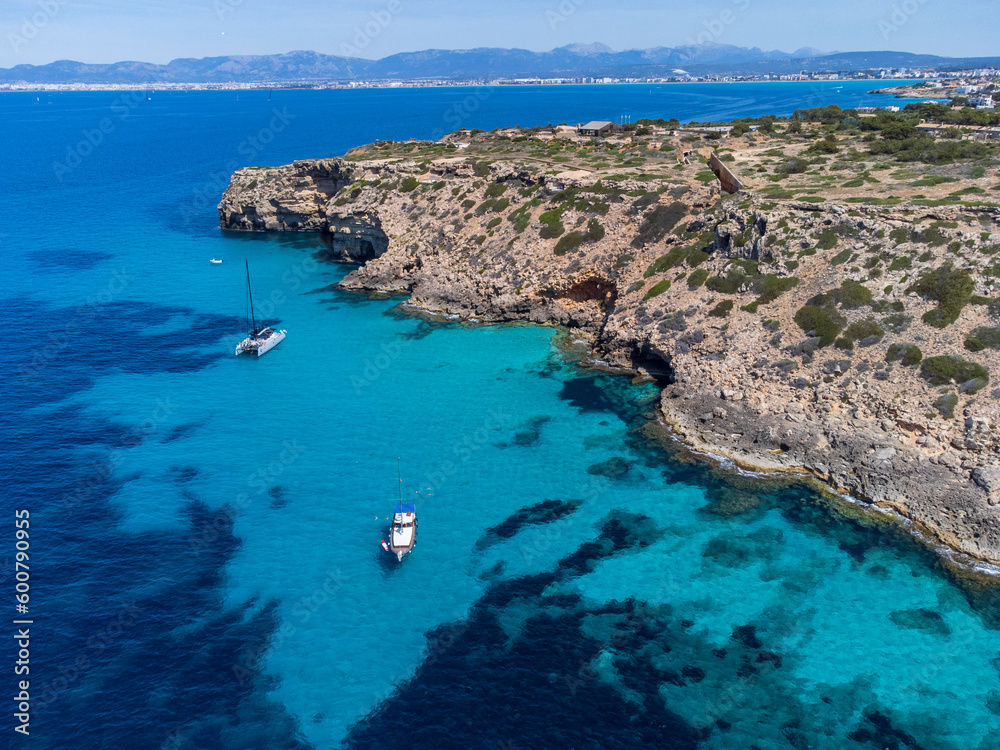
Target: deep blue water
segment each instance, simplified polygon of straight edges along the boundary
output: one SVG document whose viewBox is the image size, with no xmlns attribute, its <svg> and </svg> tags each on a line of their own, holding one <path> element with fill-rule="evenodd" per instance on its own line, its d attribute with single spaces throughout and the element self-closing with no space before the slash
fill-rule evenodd
<svg viewBox="0 0 1000 750">
<path fill-rule="evenodd" d="M 1 587 L 13 613 L 14 509 L 31 512 L 31 740 L 35 748 L 609 748 L 613 747 L 995 749 L 1000 717 L 1000 603 L 996 587 L 946 566 L 899 525 L 792 483 L 764 482 L 686 463 L 646 434 L 656 391 L 576 366 L 572 340 L 549 328 L 440 326 L 401 314 L 395 300 L 371 300 L 329 288 L 350 269 L 318 263 L 314 237 L 223 235 L 214 208 L 233 168 L 332 154 L 380 138 L 430 137 L 440 128 L 541 124 L 619 115 L 718 119 L 828 104 L 888 103 L 860 83 L 277 92 L 154 93 L 151 100 L 112 93 L 0 95 L 3 274 L 0 314 L 6 323 L 0 378 L 5 531 L 0 537 Z M 244 306 L 242 258 L 248 257 L 263 313 L 290 331 L 286 342 L 258 362 L 234 359 Z M 404 565 L 391 565 L 379 546 L 395 490 L 396 456 L 420 514 L 419 543 Z M 615 457 L 621 473 L 606 477 L 599 465 Z M 20 741 L 6 721 L 4 747 Z"/>
</svg>

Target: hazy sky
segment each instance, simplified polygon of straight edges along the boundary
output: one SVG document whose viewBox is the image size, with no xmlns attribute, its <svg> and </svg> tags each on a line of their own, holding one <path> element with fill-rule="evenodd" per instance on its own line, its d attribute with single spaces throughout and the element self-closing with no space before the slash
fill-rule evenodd
<svg viewBox="0 0 1000 750">
<path fill-rule="evenodd" d="M 828 50 L 896 50 L 954 56 L 1000 55 L 1000 24 L 996 19 L 996 0 L 710 0 L 703 2 L 668 0 L 503 0 L 497 3 L 463 0 L 215 0 L 0 0 L 0 68 L 22 63 L 42 64 L 59 59 L 99 62 L 138 60 L 162 63 L 178 57 L 276 53 L 306 49 L 331 54 L 350 54 L 370 58 L 430 48 L 519 47 L 541 51 L 576 42 L 601 42 L 617 50 L 713 41 L 719 43 L 792 51 L 803 46 Z"/>
</svg>

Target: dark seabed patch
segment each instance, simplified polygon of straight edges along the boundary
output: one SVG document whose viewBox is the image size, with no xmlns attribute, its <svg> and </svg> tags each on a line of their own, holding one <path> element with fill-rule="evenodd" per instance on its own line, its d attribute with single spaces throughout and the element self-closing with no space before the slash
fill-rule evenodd
<svg viewBox="0 0 1000 750">
<path fill-rule="evenodd" d="M 803 700 L 794 654 L 784 653 L 768 644 L 772 636 L 794 630 L 795 622 L 777 617 L 736 626 L 724 647 L 708 638 L 691 615 L 668 603 L 654 605 L 633 599 L 603 603 L 587 602 L 575 589 L 573 581 L 613 557 L 634 552 L 659 537 L 656 527 L 644 516 L 615 511 L 600 524 L 598 535 L 558 562 L 551 571 L 495 582 L 474 605 L 467 617 L 428 632 L 427 657 L 412 679 L 349 730 L 347 748 L 407 747 L 419 750 L 462 748 L 660 748 L 730 747 L 787 750 L 815 747 L 913 748 L 904 717 L 893 717 L 877 707 L 870 680 L 859 677 L 847 685 L 828 686 L 814 702 Z M 684 702 L 687 720 L 672 708 L 673 701 Z M 851 717 L 865 716 L 860 726 Z"/>
<path fill-rule="evenodd" d="M 577 595 L 542 595 L 547 587 L 605 559 L 639 546 L 650 532 L 644 518 L 620 514 L 606 520 L 596 541 L 583 546 L 554 572 L 497 583 L 476 603 L 467 619 L 438 627 L 429 633 L 429 655 L 413 679 L 350 730 L 346 743 L 349 748 L 402 747 L 440 749 L 482 747 L 634 748 L 638 741 L 657 748 L 696 748 L 704 735 L 670 711 L 644 676 L 652 664 L 641 659 L 622 667 L 623 677 L 644 684 L 641 706 L 628 702 L 618 690 L 598 679 L 591 679 L 585 669 L 606 645 L 582 631 L 588 612 Z M 534 609 L 517 638 L 510 639 L 497 621 L 506 607 Z M 609 614 L 624 622 L 635 602 Z"/>
<path fill-rule="evenodd" d="M 196 478 L 199 472 L 197 467 L 189 466 L 171 466 L 169 470 L 171 478 L 178 483 L 187 483 Z"/>
<path fill-rule="evenodd" d="M 35 267 L 44 272 L 64 272 L 68 269 L 76 271 L 82 271 L 89 270 L 101 264 L 114 258 L 113 254 L 105 253 L 74 248 L 62 248 L 52 251 L 34 251 L 29 254 L 31 261 Z"/>
<path fill-rule="evenodd" d="M 270 506 L 273 509 L 280 509 L 285 507 L 288 505 L 289 501 L 286 495 L 284 487 L 281 485 L 276 485 L 268 488 L 268 494 L 271 499 Z"/>
<path fill-rule="evenodd" d="M 551 416 L 536 416 L 531 418 L 521 425 L 516 431 L 511 442 L 506 442 L 498 443 L 495 447 L 502 448 L 514 446 L 521 447 L 530 447 L 539 441 L 541 435 L 541 429 L 543 425 L 551 421 Z"/>
<path fill-rule="evenodd" d="M 876 710 L 870 710 L 865 713 L 864 719 L 859 728 L 850 734 L 849 738 L 863 746 L 867 746 L 879 750 L 903 750 L 907 747 L 911 750 L 924 750 L 910 734 L 894 727 L 889 717 Z"/>
<path fill-rule="evenodd" d="M 736 534 L 719 535 L 708 541 L 702 552 L 703 557 L 726 568 L 739 568 L 754 562 L 773 562 L 780 557 L 785 547 L 784 536 L 780 530 L 764 527 L 746 535 Z"/>
<path fill-rule="evenodd" d="M 32 362 L 34 340 L 48 341 L 82 322 L 79 312 L 26 301 L 7 301 L 0 306 L 21 305 L 29 323 L 12 335 L 22 338 L 14 365 L 34 368 L 23 385 L 15 368 L 0 370 L 4 394 L 12 394 L 0 416 L 0 428 L 17 439 L 7 454 L 15 459 L 7 466 L 9 503 L 30 509 L 32 527 L 45 530 L 32 539 L 32 600 L 61 615 L 57 627 L 45 626 L 45 637 L 32 641 L 32 745 L 41 749 L 132 747 L 201 747 L 225 750 L 249 747 L 306 748 L 293 718 L 266 694 L 273 687 L 260 672 L 255 655 L 265 648 L 279 625 L 276 602 L 231 607 L 223 601 L 224 572 L 239 544 L 231 529 L 236 514 L 230 510 L 211 511 L 190 494 L 182 526 L 174 531 L 124 532 L 124 513 L 113 500 L 129 477 L 118 477 L 116 457 L 158 437 L 156 429 L 116 422 L 90 414 L 80 405 L 56 404 L 104 373 L 119 369 L 140 372 L 194 370 L 215 360 L 214 356 L 188 356 L 183 347 L 142 332 L 174 309 L 130 303 L 109 304 L 93 322 L 102 329 L 84 351 L 68 345 L 50 359 Z M 200 345 L 226 334 L 229 318 L 185 315 Z M 186 482 L 193 471 L 181 466 L 175 475 Z M 2 583 L 13 587 L 13 574 L 5 572 Z"/>
<path fill-rule="evenodd" d="M 528 526 L 550 523 L 569 516 L 579 508 L 582 503 L 577 500 L 562 501 L 558 500 L 546 500 L 539 503 L 519 509 L 501 523 L 486 530 L 485 534 L 476 542 L 476 549 L 485 549 L 504 540 L 511 538 Z"/>
<path fill-rule="evenodd" d="M 112 371 L 136 373 L 172 372 L 177 373 L 196 371 L 226 356 L 220 347 L 206 352 L 203 347 L 219 341 L 241 328 L 241 320 L 230 316 L 195 314 L 184 308 L 120 301 L 104 305 L 57 308 L 29 299 L 0 300 L 0 318 L 29 321 L 26 325 L 12 327 L 7 330 L 9 365 L 0 369 L 0 390 L 7 394 L 12 408 L 26 408 L 56 401 L 90 386 L 95 378 Z M 167 336 L 146 332 L 174 315 L 187 324 Z M 86 350 L 74 344 L 81 337 L 86 337 Z"/>
<path fill-rule="evenodd" d="M 16 468 L 19 489 L 30 499 L 33 523 L 46 530 L 32 545 L 36 553 L 32 595 L 62 615 L 59 628 L 46 630 L 46 638 L 33 643 L 32 658 L 40 678 L 34 687 L 32 738 L 39 748 L 160 747 L 174 735 L 197 747 L 227 748 L 260 747 L 305 748 L 292 718 L 265 695 L 270 686 L 247 655 L 263 650 L 279 624 L 276 601 L 263 606 L 226 607 L 222 601 L 223 572 L 240 542 L 231 533 L 235 514 L 225 508 L 214 512 L 196 501 L 187 504 L 185 529 L 174 532 L 122 533 L 120 512 L 110 502 L 121 486 L 106 469 L 106 451 L 96 450 L 95 435 L 110 449 L 129 446 L 132 432 L 125 426 L 101 421 L 70 408 L 46 414 L 43 426 L 31 433 L 44 440 L 55 429 L 63 438 L 60 448 L 36 443 L 32 461 Z M 91 460 L 66 462 L 66 448 L 90 452 Z M 238 732 L 233 732 L 230 718 L 243 715 Z M 101 560 L 100 566 L 79 564 L 81 560 Z M 87 436 L 84 441 L 70 442 L 74 435 Z"/>
<path fill-rule="evenodd" d="M 609 412 L 622 415 L 627 415 L 628 411 L 623 405 L 609 395 L 606 389 L 601 387 L 596 377 L 577 377 L 564 382 L 558 396 L 583 412 Z"/>
<path fill-rule="evenodd" d="M 631 464 L 627 459 L 620 457 L 614 457 L 605 461 L 591 465 L 587 470 L 588 474 L 607 477 L 613 479 L 621 479 L 627 476 L 631 468 Z"/>
<path fill-rule="evenodd" d="M 195 421 L 174 426 L 166 432 L 163 438 L 164 443 L 171 442 L 185 438 L 195 430 L 203 425 L 204 421 Z"/>
<path fill-rule="evenodd" d="M 951 629 L 940 614 L 932 610 L 918 608 L 906 610 L 897 610 L 890 613 L 890 618 L 892 622 L 901 628 L 919 630 L 934 636 L 946 637 L 951 634 Z"/>
</svg>

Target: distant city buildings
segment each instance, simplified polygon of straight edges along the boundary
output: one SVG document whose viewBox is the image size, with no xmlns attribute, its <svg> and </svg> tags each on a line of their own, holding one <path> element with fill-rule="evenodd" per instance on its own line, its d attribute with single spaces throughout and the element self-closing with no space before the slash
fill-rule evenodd
<svg viewBox="0 0 1000 750">
<path fill-rule="evenodd" d="M 790 74 L 720 75 L 713 74 L 695 75 L 683 70 L 674 70 L 670 75 L 613 77 L 603 76 L 487 78 L 462 80 L 445 78 L 347 80 L 316 80 L 192 83 L 145 82 L 132 84 L 37 83 L 15 82 L 0 84 L 0 91 L 48 91 L 105 90 L 132 91 L 154 88 L 160 90 L 325 89 L 404 88 L 447 86 L 578 85 L 643 85 L 677 83 L 721 83 L 777 81 L 805 82 L 910 80 L 923 81 L 928 89 L 943 89 L 940 98 L 946 98 L 952 86 L 957 85 L 957 95 L 986 94 L 1000 91 L 996 83 L 1000 70 L 984 69 L 957 71 L 940 71 L 922 68 L 877 68 L 872 70 L 849 72 L 825 71 L 802 71 Z M 991 108 L 988 102 L 978 106 Z"/>
</svg>

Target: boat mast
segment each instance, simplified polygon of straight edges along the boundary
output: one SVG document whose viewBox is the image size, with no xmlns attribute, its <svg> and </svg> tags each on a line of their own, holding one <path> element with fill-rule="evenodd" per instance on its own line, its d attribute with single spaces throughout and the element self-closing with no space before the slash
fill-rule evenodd
<svg viewBox="0 0 1000 750">
<path fill-rule="evenodd" d="M 402 512 L 402 501 L 401 482 L 401 478 L 400 459 L 398 456 L 397 461 L 397 465 L 398 483 L 400 507 L 400 512 Z"/>
<path fill-rule="evenodd" d="M 246 271 L 247 275 L 247 283 L 250 309 L 250 313 L 252 324 L 251 335 L 256 336 L 257 330 L 254 313 L 252 297 L 252 289 L 250 284 L 250 280 L 248 264 L 248 260 L 245 258 Z"/>
</svg>

